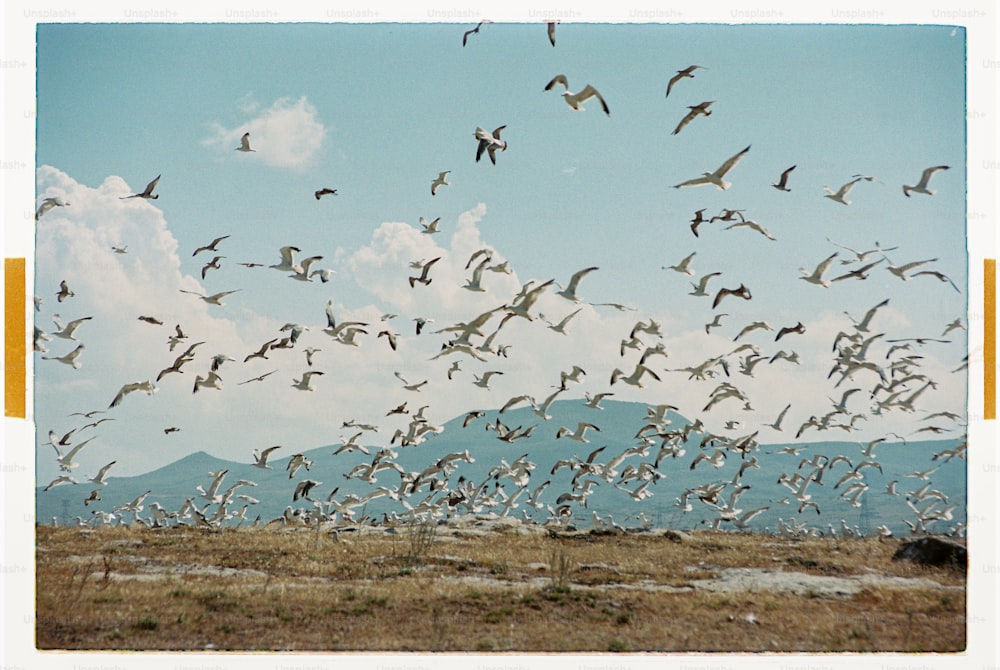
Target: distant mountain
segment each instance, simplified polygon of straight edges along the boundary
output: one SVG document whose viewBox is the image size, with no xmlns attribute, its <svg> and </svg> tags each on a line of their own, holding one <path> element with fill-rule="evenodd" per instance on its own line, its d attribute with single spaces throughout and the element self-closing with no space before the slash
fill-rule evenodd
<svg viewBox="0 0 1000 670">
<path fill-rule="evenodd" d="M 834 441 L 808 445 L 762 444 L 746 457 L 755 456 L 760 467 L 746 469 L 740 483 L 749 487 L 738 500 L 738 509 L 769 508 L 749 524 L 755 530 L 775 530 L 778 518 L 803 520 L 822 529 L 845 522 L 869 533 L 883 523 L 899 535 L 909 532 L 903 519 L 915 520 L 917 514 L 907 506 L 906 496 L 928 482 L 909 474 L 937 467 L 929 475 L 930 489 L 940 491 L 954 507 L 952 520 L 935 522 L 931 529 L 942 532 L 966 519 L 966 461 L 959 459 L 932 461 L 933 454 L 958 445 L 959 439 L 879 444 L 874 452 L 882 471 L 873 466 L 862 469 L 864 483 L 869 486 L 856 508 L 840 497 L 848 481 L 836 489 L 837 481 L 863 461 L 860 442 Z M 497 465 L 510 464 L 522 456 L 535 465 L 529 478 L 529 491 L 550 480 L 539 500 L 554 507 L 557 496 L 570 490 L 574 472 L 565 466 L 552 475 L 552 467 L 560 460 L 586 460 L 595 449 L 594 463 L 604 463 L 640 442 L 636 434 L 647 422 L 648 404 L 604 400 L 601 411 L 585 407 L 582 400 L 560 400 L 551 404 L 547 421 L 528 406 L 502 412 L 487 410 L 463 429 L 464 415 L 447 422 L 440 433 L 415 446 L 392 445 L 396 463 L 407 472 L 420 472 L 447 454 L 468 451 L 474 462 L 459 461 L 447 484 L 454 489 L 460 481 L 483 482 Z M 359 440 L 372 455 L 352 451 L 332 456 L 338 444 L 301 452 L 315 464 L 290 479 L 285 467 L 296 450 L 290 445 L 272 453 L 267 471 L 249 463 L 223 460 L 200 451 L 142 476 L 109 478 L 107 487 L 100 487 L 101 500 L 85 506 L 83 501 L 94 487 L 86 483 L 36 490 L 36 517 L 39 523 L 72 523 L 75 517 L 90 520 L 94 509 L 108 512 L 148 491 L 142 516 L 148 518 L 149 504 L 155 501 L 168 510 L 177 511 L 188 497 L 201 507 L 210 501 L 200 498 L 196 486 L 210 487 L 210 472 L 228 471 L 218 491 L 222 492 L 242 478 L 257 483 L 236 490 L 261 501 L 248 509 L 246 517 L 267 522 L 280 516 L 287 506 L 309 508 L 310 501 L 292 500 L 296 483 L 306 478 L 321 482 L 311 493 L 312 499 L 323 500 L 336 488 L 335 501 L 351 494 L 362 496 L 379 486 L 396 489 L 402 477 L 392 469 L 380 472 L 374 485 L 344 476 L 359 464 L 368 462 L 391 437 L 366 431 Z M 663 476 L 647 487 L 654 495 L 638 502 L 628 494 L 643 482 L 633 481 L 616 487 L 619 477 L 593 485 L 585 506 L 574 507 L 577 525 L 590 525 L 592 513 L 611 516 L 623 526 L 637 526 L 636 515 L 641 512 L 658 526 L 690 528 L 709 524 L 717 513 L 692 495 L 692 510 L 685 513 L 674 504 L 684 491 L 709 482 L 731 482 L 742 464 L 739 453 L 729 453 L 719 468 L 704 460 L 691 469 L 695 456 L 713 451 L 701 448 L 702 434 L 692 432 L 681 456 L 665 456 L 657 469 Z M 811 483 L 808 490 L 821 513 L 810 507 L 798 514 L 798 504 L 778 481 L 780 474 L 809 473 L 809 465 L 799 469 L 800 462 L 816 454 L 848 456 L 825 472 L 821 484 Z M 369 514 L 378 521 L 387 512 L 406 514 L 405 506 L 387 496 L 371 500 L 358 514 Z M 535 427 L 529 438 L 506 444 L 487 425 L 495 426 L 498 419 L 510 429 Z M 574 431 L 581 421 L 599 427 L 586 431 L 587 444 L 555 435 L 562 426 Z M 658 439 L 645 456 L 631 455 L 616 468 L 619 475 L 625 467 L 655 460 L 660 443 Z M 491 480 L 484 491 L 491 495 L 499 487 L 510 496 L 518 490 L 508 477 Z M 512 513 L 520 515 L 526 507 L 538 521 L 547 518 L 548 510 L 527 508 L 527 493 L 521 494 Z M 683 428 L 689 421 L 669 411 L 670 428 Z M 432 493 L 426 485 L 408 498 L 413 505 Z M 784 445 L 802 448 L 799 456 L 778 452 Z M 886 485 L 895 479 L 898 496 L 888 495 Z M 720 498 L 728 499 L 735 487 L 725 487 Z M 244 503 L 234 499 L 229 511 L 238 511 Z M 935 501 L 931 497 L 917 506 Z"/>
</svg>

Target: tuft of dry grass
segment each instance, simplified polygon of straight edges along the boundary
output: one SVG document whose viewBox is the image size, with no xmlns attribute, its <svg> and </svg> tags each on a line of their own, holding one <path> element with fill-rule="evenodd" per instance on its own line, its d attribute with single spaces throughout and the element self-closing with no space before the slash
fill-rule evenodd
<svg viewBox="0 0 1000 670">
<path fill-rule="evenodd" d="M 890 560 L 899 543 L 867 539 L 806 538 L 797 540 L 704 531 L 679 544 L 651 534 L 553 536 L 509 533 L 464 534 L 433 526 L 389 534 L 340 533 L 339 538 L 310 530 L 242 529 L 207 531 L 191 528 L 147 529 L 38 527 L 37 532 L 36 646 L 43 649 L 244 650 L 551 652 L 730 651 L 959 651 L 965 648 L 965 579 L 960 573 Z M 770 591 L 717 593 L 694 590 L 690 585 L 736 566 L 832 576 L 875 574 L 929 579 L 953 589 L 867 587 L 851 596 L 795 595 Z"/>
</svg>

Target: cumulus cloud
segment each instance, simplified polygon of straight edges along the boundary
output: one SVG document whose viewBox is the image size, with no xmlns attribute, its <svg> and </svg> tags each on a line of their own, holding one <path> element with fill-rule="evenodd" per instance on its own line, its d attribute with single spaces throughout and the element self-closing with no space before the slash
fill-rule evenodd
<svg viewBox="0 0 1000 670">
<path fill-rule="evenodd" d="M 289 97 L 279 98 L 267 108 L 232 128 L 228 128 L 216 122 L 211 123 L 213 134 L 202 142 L 204 146 L 231 152 L 239 145 L 241 136 L 248 131 L 251 135 L 251 145 L 263 162 L 270 166 L 295 170 L 303 170 L 311 166 L 328 133 L 315 106 L 304 96 L 296 100 Z M 251 98 L 243 97 L 238 106 L 248 114 L 257 112 L 257 105 Z"/>
</svg>

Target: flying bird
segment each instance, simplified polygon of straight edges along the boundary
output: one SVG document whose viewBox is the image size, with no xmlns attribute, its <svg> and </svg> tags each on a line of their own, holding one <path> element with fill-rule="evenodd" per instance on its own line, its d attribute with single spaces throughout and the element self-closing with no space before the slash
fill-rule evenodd
<svg viewBox="0 0 1000 670">
<path fill-rule="evenodd" d="M 782 172 L 777 183 L 771 185 L 781 191 L 789 192 L 791 189 L 787 187 L 787 183 L 789 175 L 797 166 L 793 165 Z"/>
<path fill-rule="evenodd" d="M 839 190 L 835 192 L 826 185 L 822 186 L 826 193 L 825 197 L 845 205 L 850 205 L 852 201 L 845 199 L 850 190 L 863 178 L 857 177 L 841 186 Z"/>
<path fill-rule="evenodd" d="M 54 360 L 71 366 L 75 369 L 81 368 L 81 364 L 77 360 L 84 348 L 84 344 L 80 344 L 73 350 L 67 354 L 61 357 L 47 356 L 42 356 L 42 359 L 47 360 Z"/>
<path fill-rule="evenodd" d="M 706 101 L 693 106 L 688 107 L 689 111 L 680 121 L 672 133 L 674 135 L 678 134 L 684 127 L 698 116 L 701 115 L 708 116 L 712 114 L 712 111 L 708 109 L 715 101 Z"/>
<path fill-rule="evenodd" d="M 65 279 L 60 282 L 60 288 L 56 295 L 58 302 L 63 302 L 66 298 L 75 296 L 75 293 L 70 289 Z"/>
<path fill-rule="evenodd" d="M 678 70 L 674 76 L 668 81 L 668 84 L 665 97 L 668 97 L 674 85 L 683 78 L 693 78 L 694 76 L 693 72 L 698 69 L 707 69 L 702 66 L 696 65 L 691 65 L 681 70 Z"/>
<path fill-rule="evenodd" d="M 829 287 L 832 281 L 823 279 L 823 275 L 827 270 L 832 262 L 838 255 L 839 252 L 835 252 L 818 264 L 815 269 L 811 272 L 803 268 L 799 268 L 803 276 L 799 278 L 811 283 L 824 287 Z"/>
<path fill-rule="evenodd" d="M 791 334 L 803 334 L 806 329 L 800 320 L 796 325 L 787 327 L 782 327 L 777 334 L 774 341 L 776 342 L 786 335 Z"/>
<path fill-rule="evenodd" d="M 107 408 L 117 407 L 123 400 L 125 396 L 135 391 L 142 391 L 150 396 L 158 390 L 150 380 L 145 380 L 147 381 L 130 383 L 123 385 Z"/>
<path fill-rule="evenodd" d="M 462 46 L 465 47 L 469 36 L 475 34 L 479 34 L 481 26 L 485 23 L 490 23 L 493 21 L 486 20 L 482 20 L 473 28 L 464 32 L 462 39 Z"/>
<path fill-rule="evenodd" d="M 450 185 L 446 178 L 450 171 L 444 171 L 439 173 L 438 177 L 432 181 L 431 188 L 431 192 L 432 196 L 435 195 L 438 188 L 442 186 L 446 186 Z"/>
<path fill-rule="evenodd" d="M 160 196 L 157 194 L 155 195 L 152 193 L 159 180 L 161 175 L 159 175 L 149 183 L 141 193 L 136 193 L 129 196 L 120 197 L 120 199 L 138 198 L 149 199 L 156 199 Z"/>
<path fill-rule="evenodd" d="M 706 208 L 703 208 L 694 212 L 694 218 L 691 219 L 690 224 L 690 228 L 695 237 L 698 237 L 698 228 L 701 224 L 707 222 L 703 215 Z"/>
<path fill-rule="evenodd" d="M 241 290 L 241 289 L 221 292 L 211 295 L 205 295 L 192 291 L 180 289 L 180 292 L 195 295 L 207 303 L 219 306 L 224 306 L 221 300 L 227 296 Z"/>
<path fill-rule="evenodd" d="M 435 218 L 432 222 L 428 222 L 424 217 L 420 217 L 419 222 L 422 228 L 421 233 L 429 235 L 439 233 L 440 217 Z"/>
<path fill-rule="evenodd" d="M 197 393 L 200 388 L 213 388 L 217 390 L 222 390 L 222 378 L 215 372 L 209 371 L 208 376 L 203 378 L 201 375 L 196 376 L 192 391 L 192 393 Z"/>
<path fill-rule="evenodd" d="M 140 315 L 137 320 L 143 321 L 149 323 L 153 325 L 163 325 L 162 321 L 152 316 L 148 316 Z"/>
<path fill-rule="evenodd" d="M 61 321 L 58 314 L 54 314 L 52 318 L 58 330 L 49 334 L 53 336 L 75 341 L 79 341 L 74 334 L 77 328 L 86 321 L 93 320 L 91 316 L 79 318 L 72 321 L 65 325 Z"/>
<path fill-rule="evenodd" d="M 759 233 L 770 240 L 775 241 L 776 237 L 761 225 L 755 221 L 747 219 L 728 225 L 724 230 L 728 230 L 740 227 L 746 227 Z"/>
<path fill-rule="evenodd" d="M 572 302 L 579 302 L 580 298 L 576 294 L 577 287 L 583 278 L 590 273 L 599 269 L 596 265 L 580 270 L 573 274 L 568 284 L 564 289 L 560 283 L 560 291 L 557 292 L 558 295 Z"/>
<path fill-rule="evenodd" d="M 692 282 L 691 284 L 694 290 L 688 294 L 691 295 L 701 297 L 706 297 L 710 295 L 706 290 L 709 280 L 713 277 L 722 275 L 722 273 L 717 271 L 702 276 L 697 283 Z"/>
<path fill-rule="evenodd" d="M 56 207 L 69 206 L 70 203 L 62 201 L 59 197 L 50 197 L 44 199 L 37 210 L 34 217 L 36 221 L 48 211 Z"/>
<path fill-rule="evenodd" d="M 430 268 L 442 257 L 437 257 L 424 263 L 421 267 L 421 274 L 418 276 L 412 276 L 408 277 L 411 288 L 413 288 L 417 282 L 426 285 L 428 285 L 433 280 L 428 275 Z"/>
<path fill-rule="evenodd" d="M 505 129 L 507 125 L 502 125 L 493 130 L 492 133 L 480 127 L 476 128 L 474 136 L 478 141 L 478 145 L 476 155 L 476 160 L 478 163 L 485 150 L 488 154 L 492 164 L 496 165 L 496 151 L 505 151 L 507 147 L 507 141 L 499 139 L 501 131 Z"/>
<path fill-rule="evenodd" d="M 247 132 L 242 135 L 241 140 L 241 145 L 235 149 L 238 151 L 245 152 L 254 152 L 255 150 L 251 148 L 250 143 L 250 134 L 251 133 Z"/>
<path fill-rule="evenodd" d="M 213 257 L 213 259 L 204 265 L 201 270 L 201 275 L 203 280 L 204 280 L 209 269 L 220 269 L 220 260 L 227 257 L 218 255 Z"/>
<path fill-rule="evenodd" d="M 557 19 L 552 21 L 547 21 L 547 35 L 551 45 L 554 47 L 556 43 L 556 24 L 560 22 Z"/>
<path fill-rule="evenodd" d="M 602 108 L 606 115 L 611 115 L 608 106 L 603 98 L 596 88 L 589 84 L 585 86 L 582 90 L 576 93 L 569 91 L 568 82 L 566 76 L 562 74 L 558 74 L 553 79 L 549 81 L 544 90 L 549 91 L 558 84 L 562 84 L 564 87 L 563 97 L 572 109 L 578 111 L 585 111 L 581 104 L 592 97 L 596 97 L 600 103 Z"/>
<path fill-rule="evenodd" d="M 910 197 L 910 193 L 920 193 L 930 195 L 934 195 L 936 191 L 928 188 L 928 183 L 932 176 L 938 171 L 951 169 L 946 164 L 927 168 L 923 171 L 920 179 L 917 185 L 913 186 L 903 185 L 903 192 L 906 197 Z"/>
<path fill-rule="evenodd" d="M 691 266 L 692 259 L 696 254 L 696 252 L 692 252 L 675 265 L 661 267 L 661 269 L 671 269 L 677 272 L 691 276 L 695 274 L 694 270 Z"/>
<path fill-rule="evenodd" d="M 728 159 L 718 168 L 713 172 L 704 172 L 701 176 L 676 184 L 674 188 L 680 188 L 708 184 L 714 184 L 718 189 L 723 190 L 728 189 L 732 184 L 724 180 L 724 176 L 735 166 L 750 149 L 750 144 L 747 147 Z"/>
<path fill-rule="evenodd" d="M 294 254 L 301 251 L 298 247 L 292 246 L 284 246 L 279 249 L 281 259 L 279 263 L 267 267 L 284 272 L 298 272 L 302 268 L 294 261 Z"/>
<path fill-rule="evenodd" d="M 717 292 L 712 305 L 713 309 L 715 309 L 725 297 L 730 295 L 741 298 L 745 300 L 750 300 L 752 296 L 749 289 L 745 284 L 741 283 L 739 287 L 735 289 L 723 288 Z"/>
<path fill-rule="evenodd" d="M 333 189 L 324 187 L 314 192 L 315 199 L 320 200 L 323 196 L 328 195 L 337 195 L 337 189 Z"/>
<path fill-rule="evenodd" d="M 261 469 L 271 469 L 271 466 L 267 464 L 267 460 L 270 454 L 281 447 L 281 445 L 276 445 L 262 450 L 254 449 L 252 453 L 254 458 L 254 467 Z"/>
<path fill-rule="evenodd" d="M 293 379 L 292 387 L 304 391 L 313 391 L 314 387 L 312 384 L 312 377 L 318 375 L 323 375 L 324 373 L 320 371 L 307 371 L 302 374 L 301 379 Z"/>
<path fill-rule="evenodd" d="M 212 242 L 207 245 L 196 248 L 191 256 L 195 256 L 204 251 L 208 251 L 217 252 L 217 245 L 222 241 L 231 236 L 229 235 L 225 235 L 216 238 L 212 240 Z"/>
<path fill-rule="evenodd" d="M 236 385 L 242 385 L 247 384 L 252 382 L 256 382 L 263 381 L 267 377 L 278 371 L 276 369 L 258 376 L 239 383 Z"/>
</svg>

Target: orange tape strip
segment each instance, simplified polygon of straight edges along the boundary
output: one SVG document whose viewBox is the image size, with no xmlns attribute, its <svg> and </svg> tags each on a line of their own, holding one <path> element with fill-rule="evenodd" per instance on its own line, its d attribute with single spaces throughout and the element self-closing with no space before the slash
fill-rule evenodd
<svg viewBox="0 0 1000 670">
<path fill-rule="evenodd" d="M 984 259 L 984 394 L 984 419 L 989 420 L 996 420 L 996 259 Z"/>
<path fill-rule="evenodd" d="M 5 415 L 11 417 L 26 418 L 26 351 L 25 286 L 26 266 L 24 258 L 6 258 L 4 263 L 5 275 L 5 357 L 4 365 Z"/>
</svg>

